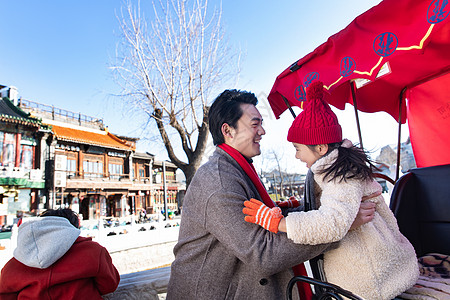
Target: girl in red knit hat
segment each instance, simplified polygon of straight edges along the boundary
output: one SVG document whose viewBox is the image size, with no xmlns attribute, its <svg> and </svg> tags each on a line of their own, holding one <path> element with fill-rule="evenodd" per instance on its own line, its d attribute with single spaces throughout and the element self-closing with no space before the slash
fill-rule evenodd
<svg viewBox="0 0 450 300">
<path fill-rule="evenodd" d="M 296 158 L 306 163 L 309 169 L 305 184 L 306 191 L 305 196 L 312 210 L 291 212 L 284 218 L 279 207 L 270 209 L 260 202 L 254 199 L 245 202 L 245 221 L 257 224 L 275 233 L 279 231 L 286 232 L 288 237 L 295 243 L 312 245 L 335 242 L 339 242 L 336 248 L 324 254 L 324 268 L 326 280 L 331 283 L 336 284 L 364 298 L 377 300 L 392 299 L 415 284 L 419 274 L 417 260 L 413 246 L 409 242 L 400 232 L 395 218 L 381 195 L 381 186 L 374 180 L 372 170 L 373 165 L 365 152 L 355 146 L 347 139 L 342 140 L 342 130 L 336 116 L 323 98 L 323 84 L 318 81 L 311 84 L 307 91 L 307 103 L 303 111 L 297 116 L 289 130 L 287 140 L 292 142 L 296 150 Z M 374 194 L 378 195 L 367 200 L 376 203 L 376 211 L 373 221 L 354 229 L 351 226 L 358 212 L 360 202 Z"/>
</svg>

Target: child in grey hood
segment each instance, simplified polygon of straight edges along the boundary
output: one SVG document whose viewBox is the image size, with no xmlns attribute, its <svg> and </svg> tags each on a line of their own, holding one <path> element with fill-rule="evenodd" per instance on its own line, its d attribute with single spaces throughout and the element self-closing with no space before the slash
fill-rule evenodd
<svg viewBox="0 0 450 300">
<path fill-rule="evenodd" d="M 101 246 L 90 238 L 80 237 L 79 222 L 78 216 L 69 209 L 61 209 L 57 210 L 47 210 L 38 218 L 25 222 L 19 227 L 17 247 L 14 251 L 13 257 L 2 269 L 0 277 L 0 299 L 15 299 L 19 298 L 34 299 L 102 299 L 101 295 L 113 292 L 117 287 L 120 280 L 119 273 L 112 263 L 111 257 L 105 248 Z"/>
</svg>

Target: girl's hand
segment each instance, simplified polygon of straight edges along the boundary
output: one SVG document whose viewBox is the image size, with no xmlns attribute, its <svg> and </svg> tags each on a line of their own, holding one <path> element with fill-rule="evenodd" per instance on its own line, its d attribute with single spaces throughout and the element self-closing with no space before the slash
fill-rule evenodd
<svg viewBox="0 0 450 300">
<path fill-rule="evenodd" d="M 260 201 L 252 198 L 252 199 L 245 201 L 244 204 L 243 213 L 247 215 L 244 220 L 251 223 L 257 224 L 270 231 L 276 233 L 278 232 L 278 226 L 283 216 L 279 207 L 270 208 Z"/>
<path fill-rule="evenodd" d="M 372 202 L 361 202 L 361 204 L 357 215 L 353 223 L 350 228 L 350 230 L 356 229 L 360 226 L 373 220 L 375 211 L 376 204 Z M 366 197 L 370 197 L 365 200 L 375 197 L 374 194 L 368 196 Z"/>
</svg>

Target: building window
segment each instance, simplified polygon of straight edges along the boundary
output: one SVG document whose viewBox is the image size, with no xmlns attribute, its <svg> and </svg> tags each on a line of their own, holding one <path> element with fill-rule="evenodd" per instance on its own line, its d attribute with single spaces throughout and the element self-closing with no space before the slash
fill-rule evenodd
<svg viewBox="0 0 450 300">
<path fill-rule="evenodd" d="M 33 169 L 33 147 L 29 145 L 21 145 L 20 152 L 20 167 L 25 168 L 23 169 L 29 170 Z"/>
<path fill-rule="evenodd" d="M 87 178 L 99 178 L 103 177 L 103 159 L 101 156 L 87 155 L 86 155 L 84 159 L 83 164 L 84 177 Z"/>
<path fill-rule="evenodd" d="M 137 163 L 136 165 L 138 174 L 137 175 L 138 179 L 140 179 L 142 180 L 148 177 L 148 175 L 146 173 L 145 164 L 143 163 Z"/>
<path fill-rule="evenodd" d="M 124 159 L 116 157 L 109 157 L 109 161 L 108 168 L 110 179 L 118 180 L 119 179 L 124 176 Z"/>
<path fill-rule="evenodd" d="M 3 166 L 14 166 L 15 164 L 15 134 L 9 133 L 5 133 L 1 132 L 0 135 L 0 145 L 2 152 L 1 150 L 0 164 Z"/>
<path fill-rule="evenodd" d="M 123 174 L 123 165 L 116 164 L 110 163 L 109 166 L 109 170 L 110 178 L 113 179 L 118 180 Z"/>
<path fill-rule="evenodd" d="M 69 178 L 73 178 L 74 177 L 78 174 L 77 171 L 77 166 L 78 154 L 75 152 L 67 152 L 66 150 L 67 159 L 67 163 L 66 167 L 67 175 Z"/>
<path fill-rule="evenodd" d="M 76 160 L 70 159 L 68 159 L 67 162 L 67 175 L 71 177 L 75 177 L 77 171 L 76 166 Z"/>
<path fill-rule="evenodd" d="M 98 161 L 84 161 L 83 164 L 83 166 L 85 177 L 90 178 L 99 178 L 103 177 L 103 163 Z"/>
<path fill-rule="evenodd" d="M 166 180 L 171 181 L 175 181 L 175 172 L 166 170 Z"/>
</svg>

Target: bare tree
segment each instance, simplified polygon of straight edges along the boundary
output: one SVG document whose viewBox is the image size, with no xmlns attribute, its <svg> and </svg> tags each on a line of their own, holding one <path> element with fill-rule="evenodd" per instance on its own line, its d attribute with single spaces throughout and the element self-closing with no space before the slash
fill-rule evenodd
<svg viewBox="0 0 450 300">
<path fill-rule="evenodd" d="M 275 149 L 271 149 L 269 153 L 269 157 L 272 159 L 275 164 L 275 167 L 278 172 L 279 183 L 280 191 L 280 196 L 284 198 L 284 184 L 285 180 L 284 175 L 287 173 L 283 170 L 282 165 L 282 160 L 284 155 L 283 152 L 277 151 Z"/>
<path fill-rule="evenodd" d="M 207 141 L 209 131 L 207 118 L 211 97 L 216 96 L 226 83 L 237 77 L 238 72 L 239 52 L 233 53 L 232 49 L 227 45 L 221 19 L 221 7 L 212 9 L 208 6 L 208 0 L 161 0 L 152 2 L 151 18 L 148 23 L 141 9 L 140 3 L 135 7 L 129 2 L 121 9 L 121 13 L 118 17 L 122 38 L 116 54 L 116 61 L 112 67 L 115 78 L 122 90 L 120 94 L 137 111 L 143 112 L 152 122 L 146 122 L 151 125 L 148 135 L 158 135 L 164 144 L 170 160 L 185 173 L 187 186 L 200 165 Z"/>
</svg>

